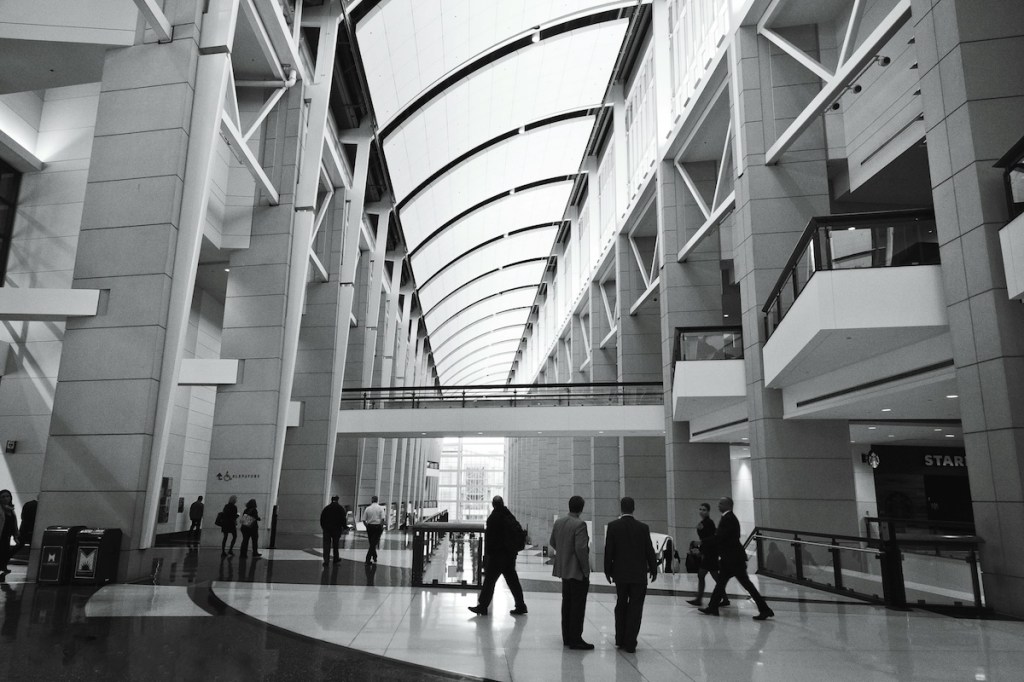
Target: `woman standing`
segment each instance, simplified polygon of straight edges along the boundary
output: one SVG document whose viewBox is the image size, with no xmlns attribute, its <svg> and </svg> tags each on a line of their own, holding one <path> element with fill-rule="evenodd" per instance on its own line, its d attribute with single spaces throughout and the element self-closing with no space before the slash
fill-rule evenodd
<svg viewBox="0 0 1024 682">
<path fill-rule="evenodd" d="M 252 544 L 253 556 L 258 558 L 263 555 L 257 551 L 258 543 L 258 523 L 260 520 L 257 509 L 257 504 L 255 499 L 250 499 L 247 503 L 241 517 L 242 545 L 241 543 L 240 558 L 246 558 L 248 547 L 251 539 Z"/>
<path fill-rule="evenodd" d="M 222 558 L 233 554 L 233 549 L 237 536 L 236 526 L 239 516 L 236 504 L 237 496 L 232 495 L 220 514 L 220 525 L 223 534 L 222 541 Z M 229 533 L 231 537 L 230 546 L 227 546 L 227 540 Z"/>
<path fill-rule="evenodd" d="M 8 565 L 8 561 L 21 545 L 19 538 L 17 519 L 13 502 L 13 496 L 9 490 L 0 490 L 0 577 L 10 572 Z M 12 539 L 16 540 L 17 544 L 12 550 L 11 543 Z"/>
<path fill-rule="evenodd" d="M 706 582 L 706 576 L 710 573 L 717 584 L 719 580 L 718 561 L 718 553 L 714 543 L 716 528 L 715 524 L 709 516 L 711 506 L 707 503 L 702 503 L 699 508 L 700 520 L 696 528 L 700 543 L 699 549 L 700 557 L 700 563 L 698 571 L 698 587 L 696 599 L 686 601 L 693 606 L 701 606 Z M 727 605 L 729 600 L 725 599 L 721 605 Z"/>
</svg>

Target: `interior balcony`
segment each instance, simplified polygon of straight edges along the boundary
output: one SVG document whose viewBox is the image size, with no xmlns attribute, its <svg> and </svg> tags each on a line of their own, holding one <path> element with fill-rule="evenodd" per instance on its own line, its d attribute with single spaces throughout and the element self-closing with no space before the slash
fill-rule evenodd
<svg viewBox="0 0 1024 682">
<path fill-rule="evenodd" d="M 849 386 L 859 386 L 927 369 L 919 356 L 898 351 L 949 332 L 939 261 L 939 251 L 933 212 L 915 210 L 829 216 L 812 219 L 764 306 L 767 341 L 763 349 L 764 373 L 767 387 L 782 389 L 833 373 L 840 368 L 850 368 L 844 380 Z M 931 358 L 933 364 L 951 363 L 951 356 Z M 891 354 L 889 363 L 867 362 Z M 877 376 L 881 367 L 887 376 Z"/>
<path fill-rule="evenodd" d="M 681 328 L 676 330 L 676 346 L 672 401 L 674 421 L 690 421 L 691 440 L 740 425 L 745 435 L 746 425 L 746 397 L 747 391 L 741 328 Z M 739 440 L 730 429 L 727 441 Z"/>
</svg>

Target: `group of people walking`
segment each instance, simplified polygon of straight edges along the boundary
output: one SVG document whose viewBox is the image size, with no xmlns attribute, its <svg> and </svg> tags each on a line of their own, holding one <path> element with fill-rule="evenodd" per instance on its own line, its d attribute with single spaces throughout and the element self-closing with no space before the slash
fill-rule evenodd
<svg viewBox="0 0 1024 682">
<path fill-rule="evenodd" d="M 658 564 L 649 526 L 634 518 L 635 502 L 630 496 L 620 499 L 620 517 L 607 525 L 603 569 L 607 581 L 615 586 L 615 646 L 626 652 L 636 653 L 648 583 L 657 580 Z M 700 539 L 700 562 L 697 597 L 687 602 L 699 607 L 702 603 L 706 577 L 710 573 L 716 582 L 708 607 L 699 609 L 702 614 L 718 616 L 720 607 L 729 605 L 725 592 L 728 581 L 734 577 L 751 596 L 759 610 L 754 620 L 765 620 L 775 615 L 748 576 L 746 569 L 746 553 L 740 540 L 740 525 L 733 512 L 733 499 L 723 496 L 717 505 L 722 515 L 717 527 L 710 517 L 710 505 L 702 503 L 697 531 Z M 590 583 L 589 534 L 586 523 L 580 517 L 585 505 L 584 499 L 576 494 L 568 501 L 568 514 L 555 521 L 548 543 L 554 553 L 552 574 L 562 580 L 561 627 L 563 646 L 575 650 L 589 650 L 595 647 L 583 638 L 586 604 Z M 517 554 L 523 547 L 522 528 L 500 496 L 495 496 L 485 529 L 484 581 L 477 605 L 468 608 L 478 616 L 487 616 L 498 578 L 504 577 L 514 600 L 513 616 L 528 614 L 521 584 L 515 567 Z"/>
<path fill-rule="evenodd" d="M 239 558 L 246 558 L 251 544 L 253 558 L 258 558 L 262 556 L 258 549 L 259 524 L 261 518 L 258 512 L 256 499 L 251 499 L 247 502 L 243 511 L 239 514 L 237 506 L 237 496 L 231 495 L 228 502 L 217 516 L 215 523 L 222 529 L 222 558 L 234 555 L 233 549 L 237 538 L 238 529 L 241 528 L 242 540 Z M 227 543 L 230 535 L 230 544 Z"/>
</svg>

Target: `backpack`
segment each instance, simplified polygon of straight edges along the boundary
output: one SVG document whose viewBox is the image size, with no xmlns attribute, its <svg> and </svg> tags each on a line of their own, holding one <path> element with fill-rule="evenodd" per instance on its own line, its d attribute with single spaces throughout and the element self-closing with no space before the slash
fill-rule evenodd
<svg viewBox="0 0 1024 682">
<path fill-rule="evenodd" d="M 222 527 L 224 522 L 224 512 L 223 511 L 219 512 L 218 511 L 214 524 L 219 527 Z"/>
<path fill-rule="evenodd" d="M 526 548 L 526 540 L 527 534 L 518 521 L 515 516 L 509 513 L 506 526 L 506 530 L 505 541 L 507 549 L 512 552 L 519 552 Z"/>
</svg>

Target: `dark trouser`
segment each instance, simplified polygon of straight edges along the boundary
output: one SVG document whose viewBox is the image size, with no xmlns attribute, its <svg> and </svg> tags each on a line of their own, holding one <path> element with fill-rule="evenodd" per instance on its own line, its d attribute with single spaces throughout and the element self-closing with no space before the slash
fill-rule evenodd
<svg viewBox="0 0 1024 682">
<path fill-rule="evenodd" d="M 332 551 L 333 551 L 333 557 L 335 561 L 340 561 L 339 546 L 341 531 L 325 531 L 323 535 L 323 559 L 325 563 L 327 562 Z"/>
<path fill-rule="evenodd" d="M 190 537 L 197 537 L 199 532 L 201 528 L 201 520 L 192 521 L 188 532 Z"/>
<path fill-rule="evenodd" d="M 242 526 L 242 541 L 240 551 L 240 556 L 245 557 L 247 554 L 248 547 L 251 539 L 252 549 L 254 555 L 258 553 L 258 529 L 254 527 L 250 529 Z"/>
<path fill-rule="evenodd" d="M 222 552 L 229 551 L 233 550 L 237 537 L 237 533 L 235 528 L 231 527 L 223 530 L 222 547 Z M 231 537 L 231 541 L 230 546 L 225 549 L 227 541 L 229 534 Z"/>
<path fill-rule="evenodd" d="M 581 643 L 585 616 L 586 600 L 589 589 L 589 579 L 564 579 L 562 584 L 561 624 L 563 644 L 568 645 Z"/>
<path fill-rule="evenodd" d="M 378 558 L 377 551 L 383 532 L 383 524 L 366 524 L 366 530 L 369 543 L 369 548 L 366 555 L 366 563 L 372 560 L 376 562 Z"/>
<path fill-rule="evenodd" d="M 716 610 L 725 597 L 725 590 L 729 579 L 734 577 L 747 592 L 754 601 L 760 613 L 771 610 L 762 596 L 750 580 L 745 568 L 741 568 L 733 572 L 722 568 L 716 585 L 707 608 L 712 611 Z"/>
<path fill-rule="evenodd" d="M 615 639 L 618 646 L 630 648 L 635 648 L 641 624 L 642 612 L 647 590 L 647 583 L 625 583 L 615 582 L 617 599 L 614 611 L 615 625 Z"/>
<path fill-rule="evenodd" d="M 698 571 L 698 588 L 696 598 L 697 601 L 702 600 L 704 595 L 706 583 L 706 576 L 710 573 L 716 584 L 722 580 L 718 570 L 709 570 L 701 567 Z"/>
<path fill-rule="evenodd" d="M 478 604 L 482 608 L 488 608 L 492 600 L 497 580 L 500 576 L 504 577 L 514 599 L 516 608 L 526 609 L 522 587 L 515 568 L 517 554 L 506 554 L 490 555 L 485 558 L 485 577 Z"/>
<path fill-rule="evenodd" d="M 8 563 L 13 554 L 21 547 L 20 543 L 15 546 L 10 545 L 13 539 L 13 535 L 4 534 L 0 539 L 0 570 L 6 571 L 8 568 Z"/>
</svg>

